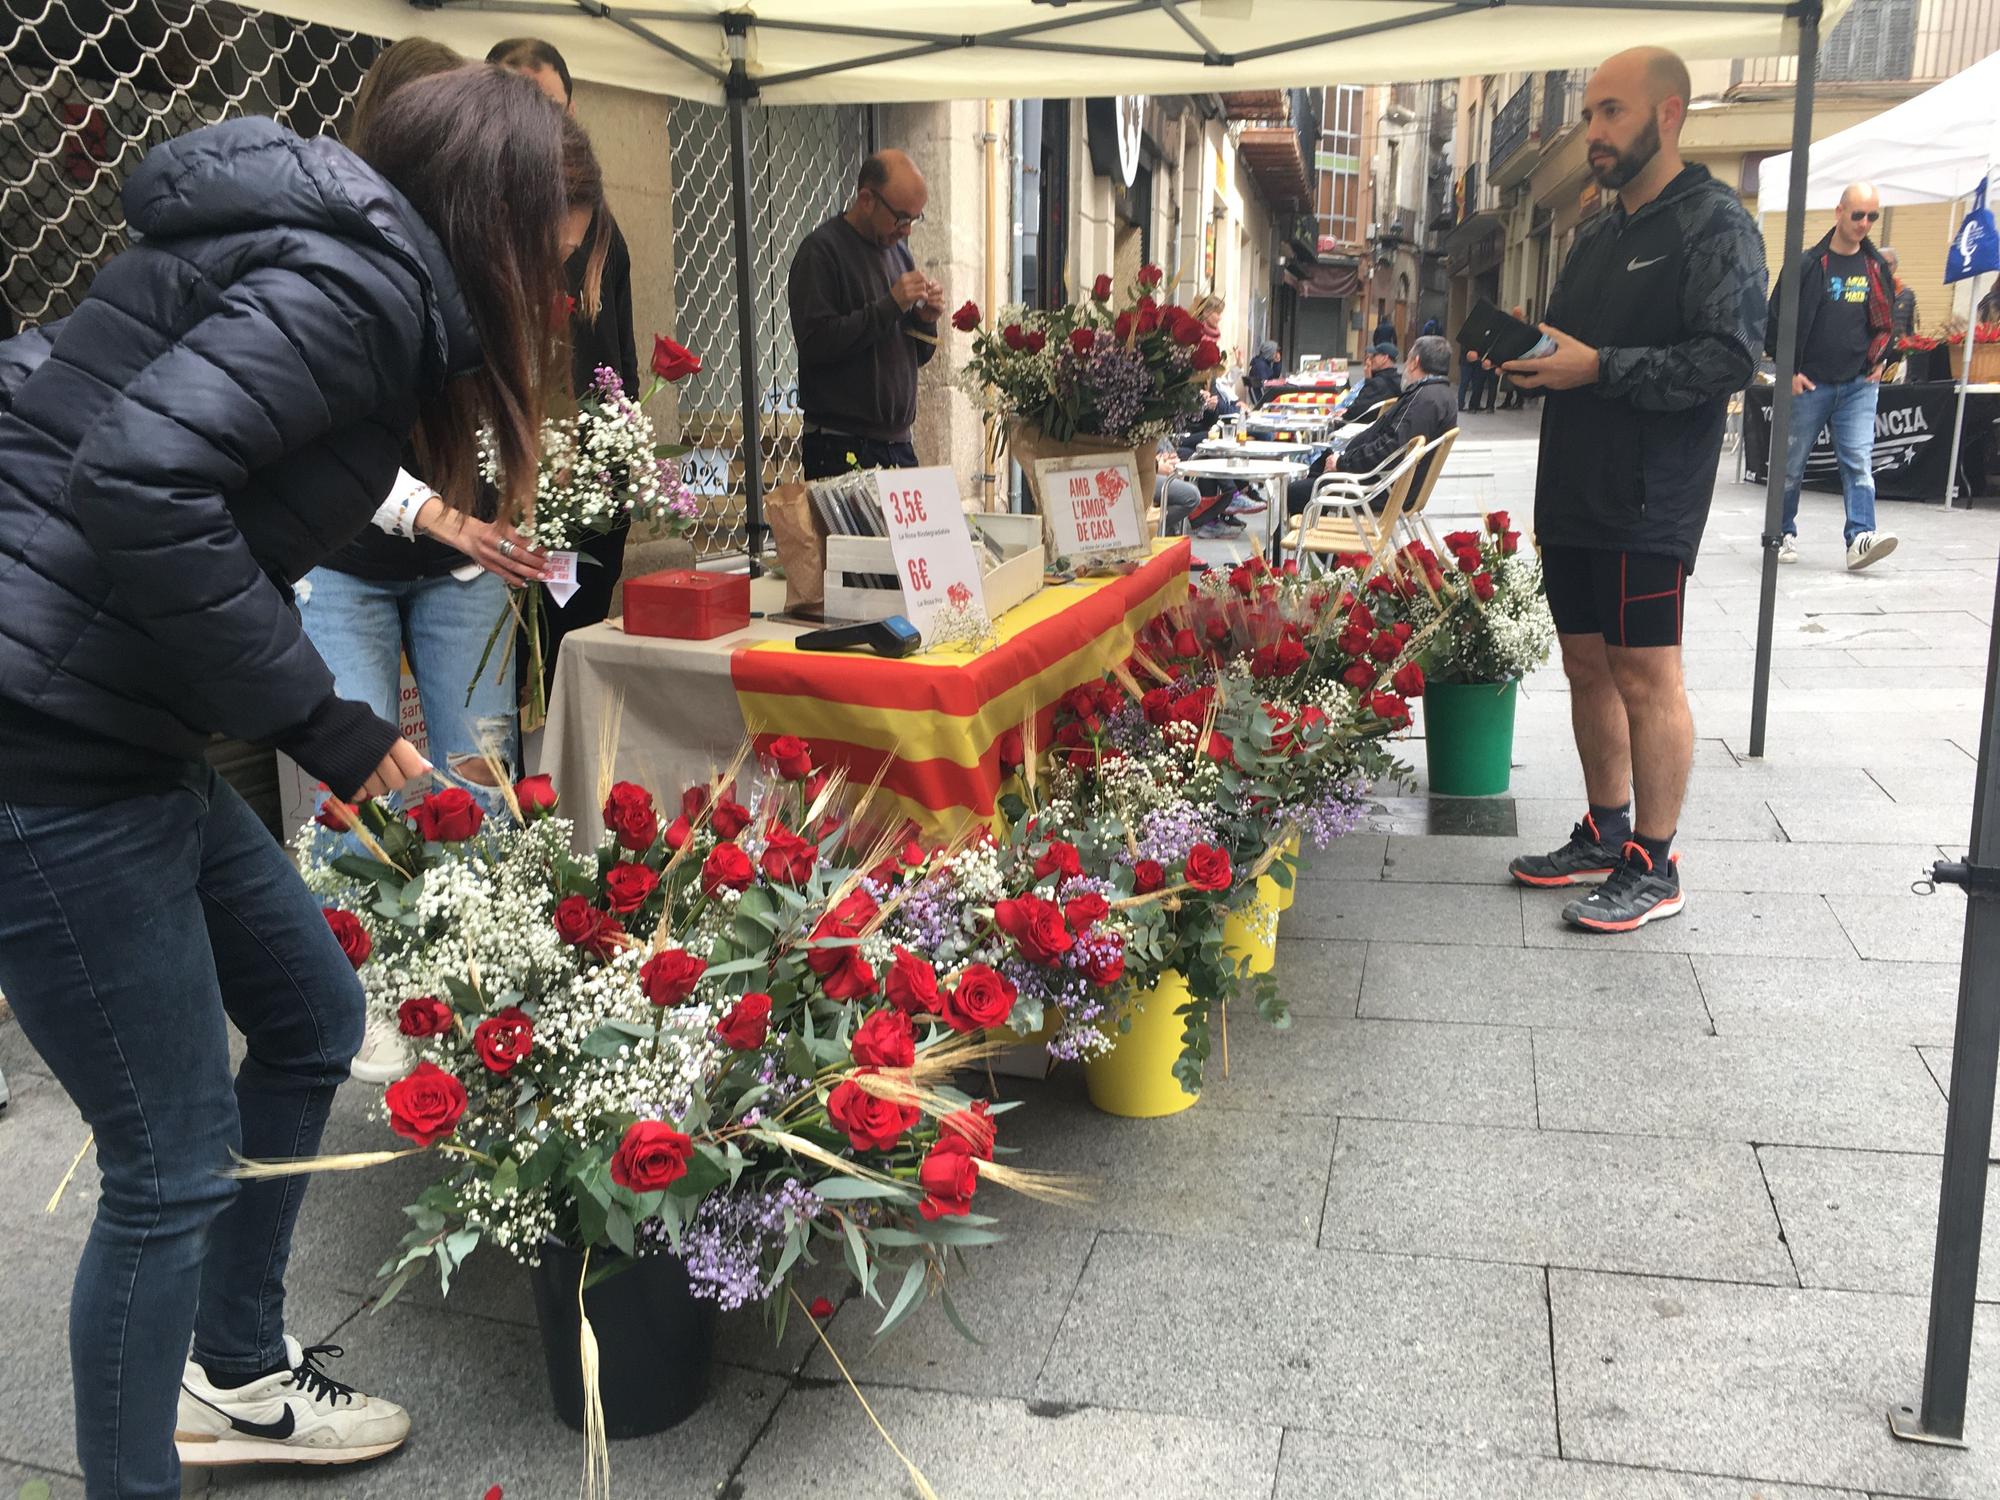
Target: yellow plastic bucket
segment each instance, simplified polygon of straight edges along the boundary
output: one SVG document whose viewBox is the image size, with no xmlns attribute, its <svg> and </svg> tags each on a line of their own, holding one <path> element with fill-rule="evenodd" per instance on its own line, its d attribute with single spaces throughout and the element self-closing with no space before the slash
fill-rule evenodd
<svg viewBox="0 0 2000 1500">
<path fill-rule="evenodd" d="M 1247 964 L 1249 974 L 1270 973 L 1275 961 L 1275 941 L 1281 891 L 1277 883 L 1267 875 L 1257 877 L 1254 902 L 1229 913 L 1224 926 L 1224 952 L 1241 966 Z"/>
<path fill-rule="evenodd" d="M 1276 910 L 1282 913 L 1291 909 L 1295 900 L 1300 867 L 1301 839 L 1296 831 L 1281 847 L 1280 861 L 1285 865 L 1290 875 L 1290 884 L 1278 888 L 1275 902 Z"/>
<path fill-rule="evenodd" d="M 1128 1118 L 1154 1118 L 1175 1114 L 1196 1104 L 1199 1095 L 1185 1092 L 1171 1070 L 1181 1054 L 1184 1023 L 1178 1011 L 1189 999 L 1185 976 L 1172 970 L 1163 973 L 1153 988 L 1140 994 L 1133 1005 L 1130 1031 L 1116 1034 L 1114 1046 L 1107 1054 L 1084 1061 L 1087 1092 L 1093 1105 L 1105 1113 Z"/>
</svg>

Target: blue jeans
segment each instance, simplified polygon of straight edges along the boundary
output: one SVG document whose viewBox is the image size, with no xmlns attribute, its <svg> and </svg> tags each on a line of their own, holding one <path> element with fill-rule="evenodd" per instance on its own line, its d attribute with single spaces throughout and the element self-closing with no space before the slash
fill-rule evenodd
<svg viewBox="0 0 2000 1500">
<path fill-rule="evenodd" d="M 376 581 L 319 567 L 308 574 L 299 587 L 300 614 L 308 636 L 334 676 L 339 696 L 364 702 L 392 724 L 398 721 L 402 654 L 407 653 L 422 704 L 431 762 L 444 767 L 478 760 L 482 742 L 489 743 L 512 772 L 518 762 L 518 718 L 514 664 L 504 656 L 516 632 L 511 622 L 502 630 L 482 672 L 479 660 L 507 605 L 507 585 L 489 572 L 463 582 L 448 576 L 403 581 Z M 498 791 L 480 794 L 491 812 L 502 806 Z M 478 678 L 468 703 L 467 688 Z"/>
<path fill-rule="evenodd" d="M 1872 475 L 1872 453 L 1880 385 L 1864 378 L 1842 383 L 1824 383 L 1793 396 L 1783 508 L 1783 533 L 1796 536 L 1801 486 L 1807 457 L 1821 430 L 1829 430 L 1841 472 L 1845 510 L 1844 542 L 1850 545 L 1859 534 L 1876 530 L 1875 485 Z"/>
<path fill-rule="evenodd" d="M 254 812 L 206 767 L 185 788 L 85 808 L 0 804 L 0 982 L 23 1028 L 92 1129 L 103 1186 L 70 1301 L 70 1342 L 78 1447 L 89 1500 L 165 1500 L 181 1493 L 173 1435 L 183 1361 L 189 1351 L 212 1372 L 252 1375 L 284 1365 L 284 1271 L 307 1176 L 240 1184 L 224 1176 L 233 1152 L 264 1159 L 314 1155 L 336 1089 L 363 1037 L 362 988 L 312 897 Z M 231 1079 L 229 1025 L 247 1038 L 247 1059 Z"/>
</svg>

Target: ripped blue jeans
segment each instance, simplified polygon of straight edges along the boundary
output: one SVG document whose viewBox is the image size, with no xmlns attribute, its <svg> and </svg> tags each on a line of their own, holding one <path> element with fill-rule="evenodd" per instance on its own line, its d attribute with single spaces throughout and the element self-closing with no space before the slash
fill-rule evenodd
<svg viewBox="0 0 2000 1500">
<path fill-rule="evenodd" d="M 406 652 L 422 706 L 431 762 L 464 775 L 465 762 L 479 762 L 481 744 L 489 744 L 514 777 L 518 775 L 518 713 L 514 664 L 505 654 L 515 632 L 511 624 L 501 633 L 482 671 L 479 661 L 507 604 L 507 586 L 485 571 L 465 582 L 447 575 L 407 580 L 368 580 L 322 567 L 309 573 L 297 587 L 301 618 L 309 638 L 333 674 L 339 696 L 363 702 L 392 724 L 398 722 L 402 654 Z M 478 789 L 482 801 L 496 814 L 503 805 L 497 790 Z"/>
</svg>

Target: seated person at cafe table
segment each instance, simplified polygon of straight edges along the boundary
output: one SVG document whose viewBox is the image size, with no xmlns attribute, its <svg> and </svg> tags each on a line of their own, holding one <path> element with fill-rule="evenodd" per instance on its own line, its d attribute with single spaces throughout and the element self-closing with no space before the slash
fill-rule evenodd
<svg viewBox="0 0 2000 1500">
<path fill-rule="evenodd" d="M 1383 403 L 1401 395 L 1404 387 L 1401 352 L 1394 343 L 1374 344 L 1366 353 L 1363 364 L 1364 380 L 1352 390 L 1340 409 L 1358 419 L 1372 411 Z"/>
<path fill-rule="evenodd" d="M 787 288 L 790 320 L 799 355 L 799 399 L 804 421 L 802 459 L 806 479 L 827 477 L 858 468 L 916 467 L 918 461 L 910 436 L 916 410 L 918 372 L 936 353 L 937 323 L 946 296 L 941 285 L 917 268 L 906 242 L 927 206 L 928 185 L 913 161 L 901 151 L 884 150 L 863 161 L 849 206 L 808 233 L 791 263 Z"/>
<path fill-rule="evenodd" d="M 1305 512 L 1314 482 L 1323 472 L 1365 473 L 1375 469 L 1416 435 L 1432 442 L 1456 426 L 1457 407 L 1448 376 L 1452 354 L 1449 343 L 1438 335 L 1418 337 L 1404 368 L 1405 386 L 1393 405 L 1343 448 L 1314 464 L 1305 476 L 1291 481 L 1288 490 L 1288 510 L 1295 515 Z"/>
</svg>

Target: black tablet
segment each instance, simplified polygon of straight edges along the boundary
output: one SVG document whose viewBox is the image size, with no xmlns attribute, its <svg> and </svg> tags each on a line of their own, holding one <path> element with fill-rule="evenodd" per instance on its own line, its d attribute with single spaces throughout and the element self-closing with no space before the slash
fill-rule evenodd
<svg viewBox="0 0 2000 1500">
<path fill-rule="evenodd" d="M 1539 329 L 1514 317 L 1498 308 L 1489 300 L 1482 298 L 1470 311 L 1457 336 L 1458 348 L 1476 350 L 1480 357 L 1496 365 L 1531 357 L 1552 351 L 1554 345 Z M 1548 349 L 1536 349 L 1547 340 Z"/>
</svg>

